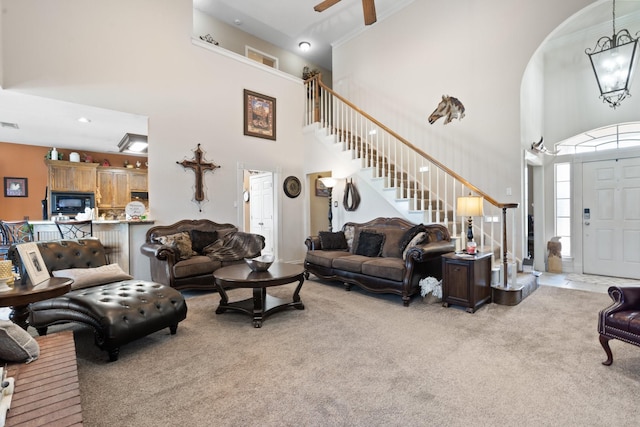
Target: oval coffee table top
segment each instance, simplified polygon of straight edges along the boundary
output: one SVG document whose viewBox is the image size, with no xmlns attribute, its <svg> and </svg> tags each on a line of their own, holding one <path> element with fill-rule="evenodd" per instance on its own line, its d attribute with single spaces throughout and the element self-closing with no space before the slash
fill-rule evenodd
<svg viewBox="0 0 640 427">
<path fill-rule="evenodd" d="M 304 268 L 300 265 L 284 263 L 275 263 L 270 266 L 268 270 L 263 272 L 254 272 L 245 264 L 236 264 L 220 268 L 212 272 L 217 283 L 224 285 L 236 287 L 264 287 L 273 286 L 284 283 L 289 283 L 302 276 L 304 272 Z"/>
</svg>

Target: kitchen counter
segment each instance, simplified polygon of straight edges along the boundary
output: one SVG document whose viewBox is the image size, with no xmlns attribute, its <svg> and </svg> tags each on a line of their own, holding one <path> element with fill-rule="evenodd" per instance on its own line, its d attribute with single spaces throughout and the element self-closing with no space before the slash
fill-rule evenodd
<svg viewBox="0 0 640 427">
<path fill-rule="evenodd" d="M 153 224 L 156 222 L 150 218 L 145 220 L 94 220 L 92 224 L 118 224 L 122 223 L 131 224 Z M 29 223 L 35 225 L 55 225 L 55 221 L 51 220 L 29 220 Z"/>
<path fill-rule="evenodd" d="M 119 264 L 122 269 L 138 279 L 145 280 L 150 280 L 150 270 L 148 258 L 141 255 L 139 249 L 145 239 L 146 231 L 156 221 L 149 219 L 145 220 L 93 220 L 93 235 L 101 241 L 105 247 L 109 247 L 111 251 L 108 262 Z M 34 237 L 36 241 L 60 239 L 60 234 L 53 220 L 28 221 L 33 227 Z"/>
</svg>

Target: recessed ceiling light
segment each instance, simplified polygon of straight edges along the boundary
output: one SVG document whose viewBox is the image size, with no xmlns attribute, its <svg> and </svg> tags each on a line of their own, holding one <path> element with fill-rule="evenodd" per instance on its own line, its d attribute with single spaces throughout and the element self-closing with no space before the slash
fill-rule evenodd
<svg viewBox="0 0 640 427">
<path fill-rule="evenodd" d="M 303 41 L 299 43 L 299 48 L 304 52 L 308 51 L 309 50 L 311 46 L 309 42 L 305 41 Z"/>
<path fill-rule="evenodd" d="M 242 25 L 243 22 L 239 19 L 235 19 L 234 22 L 234 24 L 240 26 L 238 25 Z"/>
<path fill-rule="evenodd" d="M 84 123 L 90 123 L 91 121 L 91 120 L 85 117 L 81 117 L 77 119 L 79 122 Z"/>
</svg>

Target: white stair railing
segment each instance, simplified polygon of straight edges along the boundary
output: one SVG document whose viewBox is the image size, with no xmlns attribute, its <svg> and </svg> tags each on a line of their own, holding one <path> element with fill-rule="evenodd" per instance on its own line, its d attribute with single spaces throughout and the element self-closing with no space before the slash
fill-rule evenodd
<svg viewBox="0 0 640 427">
<path fill-rule="evenodd" d="M 494 254 L 494 262 L 501 258 L 506 272 L 509 258 L 516 259 L 508 252 L 507 223 L 513 224 L 511 236 L 515 236 L 515 209 L 519 205 L 498 202 L 465 179 L 424 152 L 323 84 L 319 74 L 305 81 L 308 96 L 305 103 L 304 126 L 316 123 L 329 134 L 334 135 L 343 150 L 351 150 L 356 158 L 361 159 L 363 167 L 372 169 L 374 178 L 383 178 L 385 188 L 395 189 L 397 200 L 409 201 L 410 211 L 423 213 L 423 223 L 439 223 L 448 227 L 452 235 L 464 237 L 466 233 L 465 221 L 456 215 L 456 197 L 471 195 L 482 196 L 484 200 L 484 218 L 474 220 L 474 235 L 480 237 L 479 247 Z M 511 211 L 510 217 L 507 222 L 507 211 Z M 507 275 L 503 274 L 505 288 Z M 514 239 L 510 247 L 516 247 Z"/>
</svg>

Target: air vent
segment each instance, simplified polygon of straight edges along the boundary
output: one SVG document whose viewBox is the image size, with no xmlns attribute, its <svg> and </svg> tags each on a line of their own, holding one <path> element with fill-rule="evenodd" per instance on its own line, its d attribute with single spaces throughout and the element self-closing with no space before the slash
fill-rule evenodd
<svg viewBox="0 0 640 427">
<path fill-rule="evenodd" d="M 19 129 L 19 127 L 17 123 L 4 122 L 0 122 L 0 126 L 3 128 L 6 128 Z"/>
</svg>

